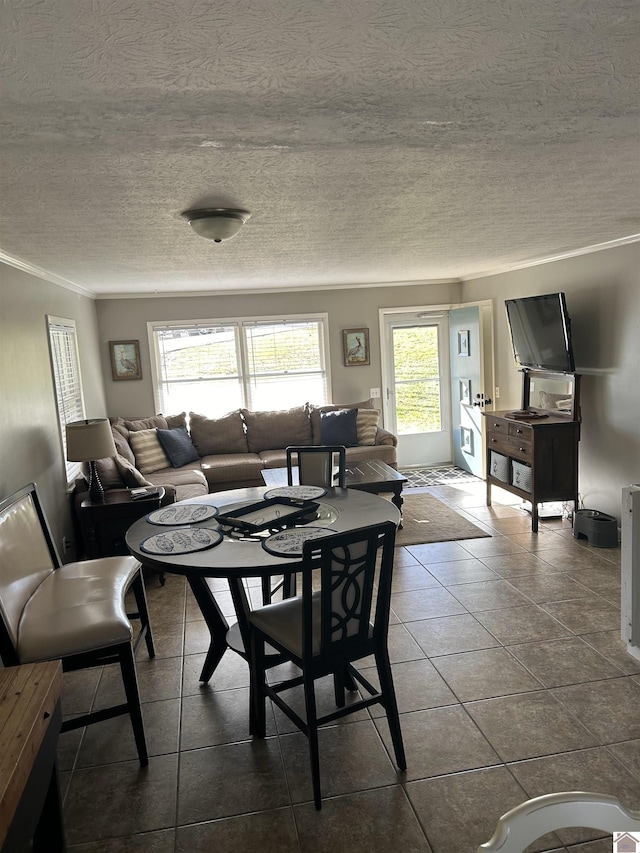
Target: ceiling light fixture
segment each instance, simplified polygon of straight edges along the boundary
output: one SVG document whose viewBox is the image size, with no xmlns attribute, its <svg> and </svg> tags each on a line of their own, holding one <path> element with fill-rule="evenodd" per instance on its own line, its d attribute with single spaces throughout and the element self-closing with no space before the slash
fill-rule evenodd
<svg viewBox="0 0 640 853">
<path fill-rule="evenodd" d="M 188 221 L 192 228 L 199 236 L 218 243 L 232 238 L 238 233 L 242 226 L 251 216 L 250 212 L 239 209 L 214 208 L 195 209 L 182 212 L 181 216 Z"/>
</svg>

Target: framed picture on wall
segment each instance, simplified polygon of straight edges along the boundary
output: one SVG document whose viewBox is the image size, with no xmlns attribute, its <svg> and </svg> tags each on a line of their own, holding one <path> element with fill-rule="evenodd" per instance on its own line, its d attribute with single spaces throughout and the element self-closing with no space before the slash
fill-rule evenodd
<svg viewBox="0 0 640 853">
<path fill-rule="evenodd" d="M 471 403 L 471 379 L 459 379 L 459 398 L 461 403 L 468 405 Z"/>
<path fill-rule="evenodd" d="M 138 380 L 142 378 L 139 344 L 139 340 L 128 340 L 126 341 L 109 341 L 109 346 L 112 374 L 113 381 L 134 380 Z"/>
<path fill-rule="evenodd" d="M 458 356 L 469 356 L 469 330 L 462 330 L 458 332 Z"/>
<path fill-rule="evenodd" d="M 460 439 L 461 449 L 465 452 L 469 454 L 473 454 L 473 433 L 471 429 L 465 427 L 461 427 Z"/>
<path fill-rule="evenodd" d="M 369 339 L 369 328 L 343 329 L 343 354 L 345 366 L 370 365 Z"/>
</svg>

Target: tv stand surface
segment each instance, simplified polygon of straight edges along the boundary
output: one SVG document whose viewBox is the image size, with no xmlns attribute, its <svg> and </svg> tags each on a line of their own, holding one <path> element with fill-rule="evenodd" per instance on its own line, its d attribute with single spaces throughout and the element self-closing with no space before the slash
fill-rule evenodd
<svg viewBox="0 0 640 853">
<path fill-rule="evenodd" d="M 491 489 L 494 484 L 532 503 L 532 532 L 538 532 L 538 504 L 547 501 L 573 501 L 576 508 L 578 497 L 578 445 L 580 433 L 580 422 L 546 412 L 546 417 L 527 421 L 513 418 L 513 411 L 483 412 L 486 431 L 486 463 L 487 505 L 491 506 Z"/>
</svg>

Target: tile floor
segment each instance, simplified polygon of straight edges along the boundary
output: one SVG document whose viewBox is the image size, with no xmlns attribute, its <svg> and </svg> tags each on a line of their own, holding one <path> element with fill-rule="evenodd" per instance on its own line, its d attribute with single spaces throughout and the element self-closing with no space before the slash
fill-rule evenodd
<svg viewBox="0 0 640 853">
<path fill-rule="evenodd" d="M 138 668 L 150 754 L 150 767 L 140 770 L 127 717 L 63 735 L 59 752 L 69 848 L 76 853 L 128 851 L 309 852 L 313 851 L 471 853 L 491 835 L 499 815 L 527 798 L 556 790 L 578 789 L 617 794 L 629 807 L 640 808 L 640 663 L 628 656 L 619 639 L 620 550 L 595 548 L 574 539 L 568 522 L 543 522 L 538 535 L 531 534 L 529 520 L 506 493 L 489 508 L 484 505 L 484 484 L 462 483 L 428 489 L 491 533 L 491 537 L 397 549 L 390 646 L 408 764 L 407 773 L 399 774 L 391 761 L 387 723 L 377 708 L 355 715 L 321 731 L 323 807 L 319 814 L 312 806 L 306 740 L 284 717 L 270 710 L 267 739 L 254 742 L 248 737 L 248 669 L 242 660 L 228 651 L 209 685 L 197 682 L 208 638 L 197 607 L 182 578 L 169 575 L 164 589 L 150 577 L 148 593 L 158 654 L 151 662 L 140 649 Z M 119 692 L 118 674 L 108 670 L 67 676 L 63 711 L 69 715 L 106 702 Z M 611 853 L 611 840 L 594 831 L 572 830 L 544 839 L 532 849 Z M 223 608 L 233 611 L 223 584 L 218 584 Z"/>
</svg>

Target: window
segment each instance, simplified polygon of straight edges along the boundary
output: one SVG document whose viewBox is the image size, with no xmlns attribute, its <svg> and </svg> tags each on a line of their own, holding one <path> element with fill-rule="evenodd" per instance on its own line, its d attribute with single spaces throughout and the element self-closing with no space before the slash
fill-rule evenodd
<svg viewBox="0 0 640 853">
<path fill-rule="evenodd" d="M 49 316 L 47 320 L 48 324 L 51 359 L 63 455 L 65 461 L 67 482 L 71 483 L 81 474 L 81 463 L 66 461 L 66 424 L 85 417 L 77 343 L 75 321 Z"/>
<path fill-rule="evenodd" d="M 327 343 L 327 314 L 299 317 L 181 323 L 149 323 L 151 350 L 154 355 L 154 381 L 157 411 L 172 413 L 191 410 L 215 417 L 241 407 L 257 410 L 287 408 L 310 401 L 320 404 L 326 402 L 328 395 Z"/>
</svg>

